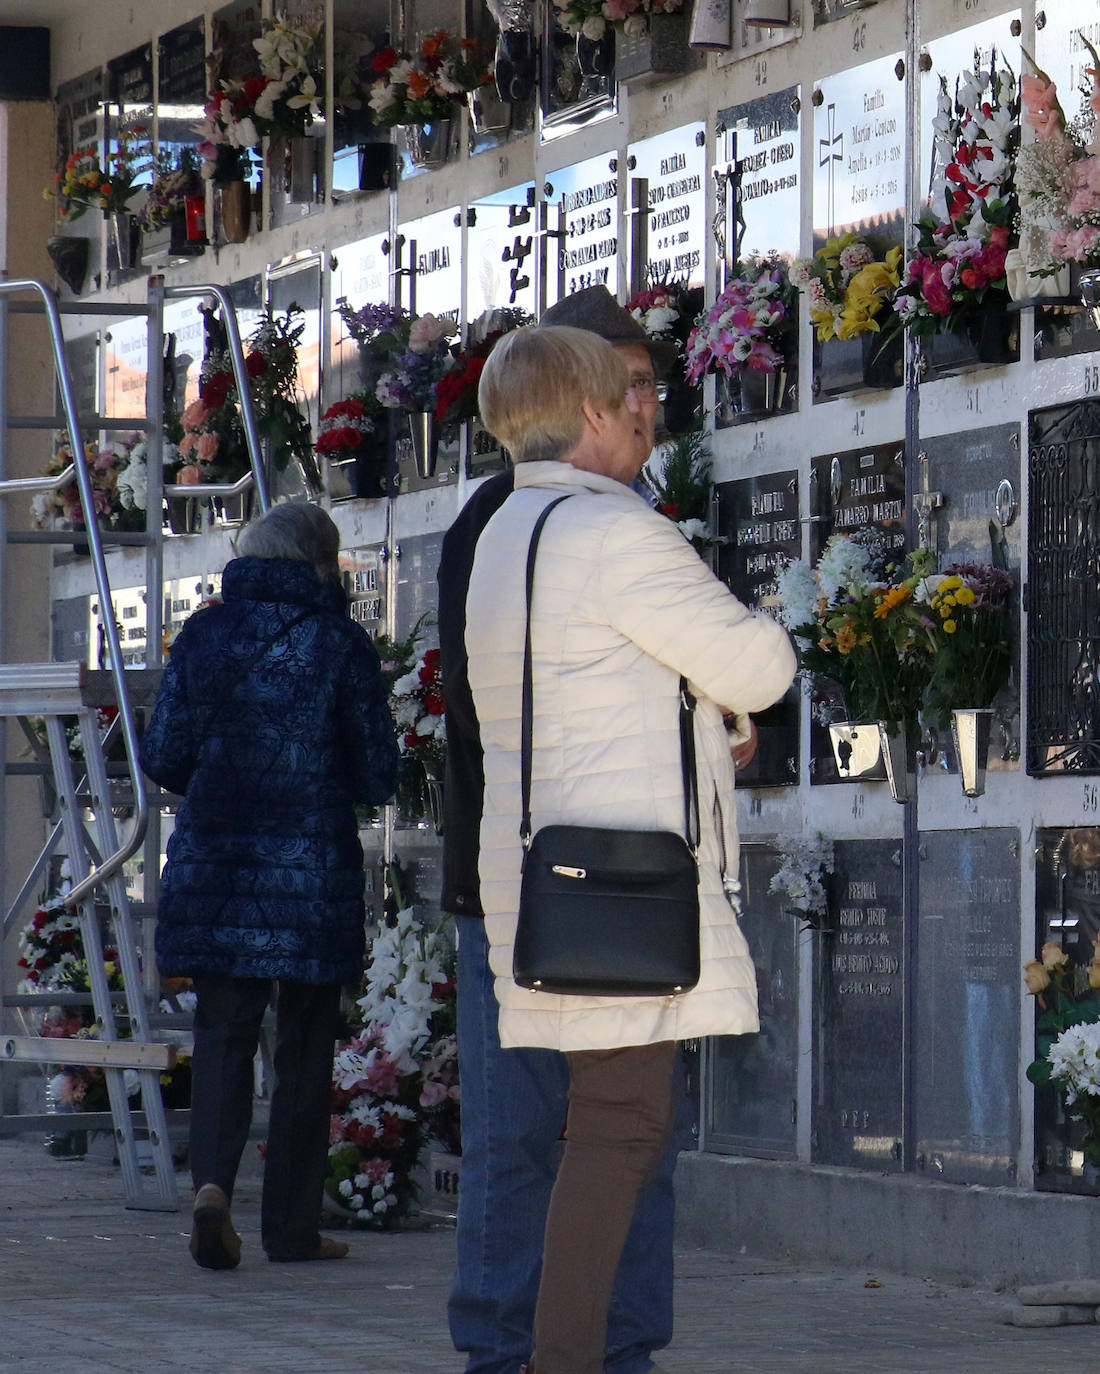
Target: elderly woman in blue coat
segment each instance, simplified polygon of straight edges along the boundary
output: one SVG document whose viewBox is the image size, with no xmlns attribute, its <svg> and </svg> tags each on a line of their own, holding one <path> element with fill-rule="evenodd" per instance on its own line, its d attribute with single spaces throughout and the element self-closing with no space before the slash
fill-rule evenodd
<svg viewBox="0 0 1100 1374">
<path fill-rule="evenodd" d="M 199 1266 L 228 1269 L 239 1264 L 241 1244 L 229 1215 L 234 1182 L 252 1119 L 252 1066 L 264 1013 L 276 991 L 274 1070 L 261 1210 L 261 1241 L 270 1261 L 340 1258 L 348 1247 L 319 1234 L 323 1184 L 327 1169 L 329 1098 L 341 985 L 361 978 L 364 953 L 364 870 L 354 805 L 384 803 L 393 792 L 398 750 L 377 655 L 366 633 L 349 618 L 338 569 L 339 532 L 327 514 L 305 501 L 278 505 L 241 534 L 237 557 L 224 568 L 221 602 L 193 614 L 177 637 L 141 750 L 143 770 L 165 789 L 185 796 L 167 850 L 157 921 L 157 961 L 162 975 L 190 977 L 196 993 L 190 1159 L 196 1193 L 190 1249 Z"/>
</svg>

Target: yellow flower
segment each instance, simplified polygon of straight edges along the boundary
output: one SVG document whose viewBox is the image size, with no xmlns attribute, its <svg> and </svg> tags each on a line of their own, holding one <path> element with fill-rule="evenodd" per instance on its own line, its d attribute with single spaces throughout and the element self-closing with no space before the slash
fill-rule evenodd
<svg viewBox="0 0 1100 1374">
<path fill-rule="evenodd" d="M 958 589 L 963 585 L 961 577 L 957 575 L 952 575 L 945 578 L 940 582 L 938 590 L 941 594 Z"/>
<path fill-rule="evenodd" d="M 854 628 L 850 623 L 846 623 L 836 632 L 836 646 L 839 653 L 847 654 L 858 644 L 858 637 Z"/>
<path fill-rule="evenodd" d="M 893 608 L 911 597 L 913 589 L 903 584 L 889 589 L 878 600 L 874 613 L 875 618 L 885 619 Z"/>
<path fill-rule="evenodd" d="M 1044 965 L 1039 960 L 1030 960 L 1024 966 L 1024 973 L 1026 985 L 1030 993 L 1037 994 L 1045 990 L 1050 985 L 1050 977 Z"/>
<path fill-rule="evenodd" d="M 957 623 L 952 619 L 948 619 L 943 622 L 943 629 L 946 634 L 954 634 L 957 629 Z"/>
<path fill-rule="evenodd" d="M 1059 944 L 1054 941 L 1047 941 L 1043 945 L 1040 953 L 1043 965 L 1046 969 L 1050 970 L 1062 964 L 1068 963 L 1068 956 Z"/>
<path fill-rule="evenodd" d="M 975 593 L 970 587 L 964 586 L 958 590 L 955 596 L 956 603 L 964 606 L 971 604 L 975 599 Z"/>
</svg>

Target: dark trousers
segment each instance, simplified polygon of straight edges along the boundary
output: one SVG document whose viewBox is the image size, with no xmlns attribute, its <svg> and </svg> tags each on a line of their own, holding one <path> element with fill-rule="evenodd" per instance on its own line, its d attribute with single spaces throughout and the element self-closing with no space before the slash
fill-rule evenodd
<svg viewBox="0 0 1100 1374">
<path fill-rule="evenodd" d="M 659 1165 L 674 1125 L 673 1080 L 678 1048 L 673 1041 L 620 1049 L 567 1053 L 570 1081 L 566 1144 L 551 1197 L 546 1226 L 542 1271 L 534 1322 L 534 1348 L 531 1366 L 535 1374 L 603 1374 L 608 1314 L 617 1268 L 634 1215 L 638 1195 Z"/>
<path fill-rule="evenodd" d="M 323 1184 L 327 1174 L 332 1070 L 339 1006 L 339 986 L 201 975 L 192 980 L 196 996 L 189 1149 L 194 1188 L 216 1183 L 230 1199 L 251 1123 L 254 1090 L 253 1067 L 262 1021 L 274 987 L 277 991 L 274 1069 L 261 1208 L 261 1235 L 265 1251 L 283 1256 L 306 1255 L 318 1246 Z"/>
</svg>

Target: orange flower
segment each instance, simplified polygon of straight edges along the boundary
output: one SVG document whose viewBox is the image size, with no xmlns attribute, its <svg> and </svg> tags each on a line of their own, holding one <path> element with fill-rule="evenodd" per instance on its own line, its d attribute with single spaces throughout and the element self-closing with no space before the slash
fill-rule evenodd
<svg viewBox="0 0 1100 1374">
<path fill-rule="evenodd" d="M 413 99 L 420 99 L 427 95 L 431 85 L 424 73 L 414 69 L 409 74 L 407 86 L 409 97 Z"/>
<path fill-rule="evenodd" d="M 877 604 L 874 613 L 875 618 L 885 619 L 893 608 L 908 599 L 912 596 L 912 589 L 904 584 L 887 590 Z"/>
<path fill-rule="evenodd" d="M 836 632 L 836 643 L 837 651 L 841 654 L 848 654 L 858 644 L 858 636 L 852 624 L 846 623 Z"/>
<path fill-rule="evenodd" d="M 424 40 L 422 48 L 423 54 L 426 58 L 433 58 L 437 56 L 447 39 L 447 31 L 442 29 Z"/>
</svg>

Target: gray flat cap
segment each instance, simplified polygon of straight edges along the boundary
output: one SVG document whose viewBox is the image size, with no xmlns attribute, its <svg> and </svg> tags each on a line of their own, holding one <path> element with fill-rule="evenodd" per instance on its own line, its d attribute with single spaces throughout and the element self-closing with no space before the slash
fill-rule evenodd
<svg viewBox="0 0 1100 1374">
<path fill-rule="evenodd" d="M 545 311 L 539 321 L 540 325 L 569 326 L 593 332 L 612 344 L 640 344 L 649 353 L 658 376 L 663 376 L 677 357 L 677 348 L 674 342 L 651 338 L 640 323 L 618 303 L 604 285 L 596 285 L 567 296 Z"/>
</svg>

